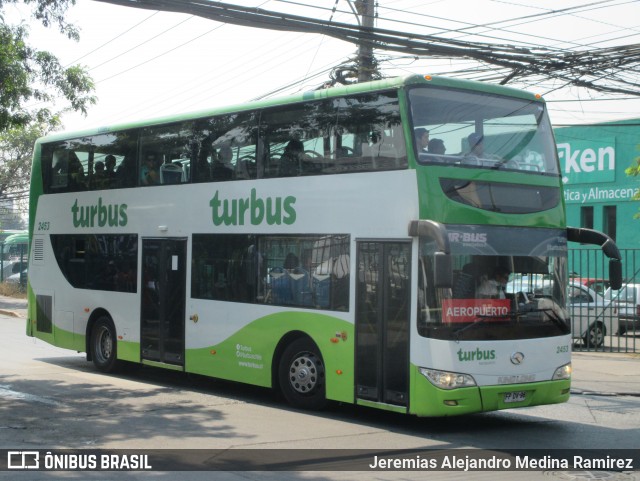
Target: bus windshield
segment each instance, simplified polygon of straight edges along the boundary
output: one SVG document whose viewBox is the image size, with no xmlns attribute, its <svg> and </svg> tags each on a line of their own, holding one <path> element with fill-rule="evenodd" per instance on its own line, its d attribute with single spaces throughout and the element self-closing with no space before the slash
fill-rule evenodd
<svg viewBox="0 0 640 481">
<path fill-rule="evenodd" d="M 519 229 L 491 226 L 457 226 L 447 227 L 454 269 L 453 283 L 451 287 L 439 288 L 432 269 L 436 247 L 431 239 L 421 237 L 421 251 L 419 275 L 418 322 L 419 332 L 422 336 L 450 340 L 487 340 L 548 337 L 569 334 L 568 314 L 566 308 L 566 276 L 567 236 L 559 229 Z"/>
<path fill-rule="evenodd" d="M 543 103 L 521 99 L 509 98 L 478 92 L 464 92 L 451 89 L 422 87 L 409 90 L 409 95 L 414 130 L 416 157 L 420 164 L 445 164 L 455 166 L 524 171 L 541 174 L 558 174 L 556 155 L 551 128 Z"/>
</svg>

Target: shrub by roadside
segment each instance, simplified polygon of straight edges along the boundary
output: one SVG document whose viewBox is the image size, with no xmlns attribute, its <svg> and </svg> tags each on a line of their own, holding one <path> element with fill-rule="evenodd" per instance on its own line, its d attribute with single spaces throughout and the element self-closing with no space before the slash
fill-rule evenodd
<svg viewBox="0 0 640 481">
<path fill-rule="evenodd" d="M 0 283 L 0 295 L 14 298 L 23 299 L 27 299 L 26 291 L 24 288 L 17 284 L 2 282 L 4 283 Z"/>
</svg>

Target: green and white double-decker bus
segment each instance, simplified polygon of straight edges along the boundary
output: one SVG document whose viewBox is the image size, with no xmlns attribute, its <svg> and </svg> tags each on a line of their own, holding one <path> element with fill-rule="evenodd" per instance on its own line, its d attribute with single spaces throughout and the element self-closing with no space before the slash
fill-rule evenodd
<svg viewBox="0 0 640 481">
<path fill-rule="evenodd" d="M 616 258 L 616 246 L 597 232 L 566 228 L 559 164 L 544 102 L 536 96 L 504 87 L 433 77 L 411 76 L 310 92 L 286 98 L 42 138 L 35 145 L 31 191 L 28 334 L 62 347 L 87 353 L 98 369 L 108 372 L 132 362 L 279 389 L 292 405 L 318 410 L 328 401 L 351 403 L 422 416 L 441 416 L 562 402 L 569 398 L 571 337 L 566 308 L 567 241 L 598 242 Z M 611 277 L 621 269 L 614 258 Z"/>
</svg>

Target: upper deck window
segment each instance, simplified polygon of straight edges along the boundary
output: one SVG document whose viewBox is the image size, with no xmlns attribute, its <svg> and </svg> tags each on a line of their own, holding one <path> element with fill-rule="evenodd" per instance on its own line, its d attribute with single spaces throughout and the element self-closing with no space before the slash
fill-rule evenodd
<svg viewBox="0 0 640 481">
<path fill-rule="evenodd" d="M 521 99 L 504 97 L 478 92 L 459 91 L 441 88 L 413 88 L 409 95 L 415 138 L 416 157 L 421 164 L 433 163 L 481 168 L 524 171 L 532 173 L 559 175 L 559 168 L 551 128 L 543 103 Z"/>
<path fill-rule="evenodd" d="M 396 170 L 408 168 L 407 156 L 397 91 L 392 90 L 301 102 L 164 124 L 46 143 L 42 147 L 43 180 L 45 193 L 51 193 L 196 183 Z"/>
<path fill-rule="evenodd" d="M 79 191 L 131 187 L 136 185 L 136 175 L 138 144 L 138 133 L 135 129 L 117 132 L 102 134 L 44 144 L 42 150 L 42 164 L 44 188 L 47 193 L 77 192 Z"/>
</svg>

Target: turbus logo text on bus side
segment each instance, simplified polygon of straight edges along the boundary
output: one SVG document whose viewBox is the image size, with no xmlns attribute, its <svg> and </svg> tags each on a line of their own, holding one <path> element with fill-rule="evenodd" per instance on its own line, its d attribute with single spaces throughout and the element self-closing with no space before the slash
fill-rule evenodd
<svg viewBox="0 0 640 481">
<path fill-rule="evenodd" d="M 71 209 L 74 227 L 103 227 L 107 226 L 111 227 L 126 226 L 128 221 L 127 211 L 127 204 L 116 204 L 104 205 L 101 196 L 98 200 L 97 205 L 78 205 L 77 198 Z"/>
<path fill-rule="evenodd" d="M 294 206 L 296 200 L 295 196 L 279 197 L 266 197 L 265 199 L 258 197 L 255 187 L 247 198 L 221 199 L 218 190 L 209 203 L 211 208 L 212 220 L 215 226 L 226 225 L 259 225 L 265 222 L 270 225 L 278 225 L 282 224 L 291 225 L 296 221 L 296 212 Z"/>
</svg>

